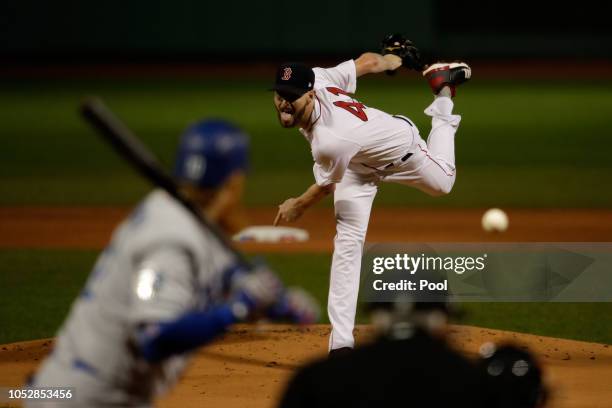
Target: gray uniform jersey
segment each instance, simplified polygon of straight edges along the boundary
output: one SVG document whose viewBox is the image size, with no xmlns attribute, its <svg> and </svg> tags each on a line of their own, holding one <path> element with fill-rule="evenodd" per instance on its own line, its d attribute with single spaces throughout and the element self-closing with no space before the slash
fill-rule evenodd
<svg viewBox="0 0 612 408">
<path fill-rule="evenodd" d="M 130 218 L 119 226 L 106 250 L 101 254 L 81 295 L 74 303 L 68 317 L 60 331 L 53 353 L 44 363 L 35 377 L 35 386 L 74 386 L 77 400 L 88 405 L 147 406 L 153 398 L 175 383 L 185 365 L 188 355 L 176 355 L 158 364 L 150 364 L 138 357 L 133 341 L 138 326 L 147 322 L 171 321 L 189 310 L 202 310 L 221 298 L 222 273 L 234 264 L 235 259 L 209 232 L 202 229 L 194 217 L 177 202 L 164 192 L 155 191 L 148 196 Z"/>
</svg>

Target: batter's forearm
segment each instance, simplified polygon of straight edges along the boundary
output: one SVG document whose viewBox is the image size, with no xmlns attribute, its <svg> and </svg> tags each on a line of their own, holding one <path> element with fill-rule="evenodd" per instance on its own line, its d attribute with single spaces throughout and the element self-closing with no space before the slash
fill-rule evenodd
<svg viewBox="0 0 612 408">
<path fill-rule="evenodd" d="M 206 312 L 189 312 L 172 322 L 158 324 L 154 330 L 145 330 L 138 336 L 137 343 L 143 358 L 152 363 L 160 361 L 173 355 L 187 352 L 207 343 L 226 331 L 228 327 L 239 320 L 235 315 L 230 305 L 226 304 L 212 309 Z"/>
</svg>

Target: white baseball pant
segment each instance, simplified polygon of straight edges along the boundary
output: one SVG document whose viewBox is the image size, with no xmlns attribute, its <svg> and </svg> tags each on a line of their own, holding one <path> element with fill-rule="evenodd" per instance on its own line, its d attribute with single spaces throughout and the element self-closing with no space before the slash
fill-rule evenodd
<svg viewBox="0 0 612 408">
<path fill-rule="evenodd" d="M 432 118 L 432 128 L 426 143 L 414 128 L 416 136 L 412 146 L 406 149 L 414 154 L 401 165 L 382 175 L 363 174 L 348 169 L 341 182 L 336 185 L 334 196 L 336 223 L 336 232 L 331 269 L 328 303 L 328 313 L 332 328 L 329 344 L 330 350 L 342 347 L 354 347 L 353 333 L 360 278 L 361 259 L 372 205 L 380 181 L 399 183 L 417 188 L 433 196 L 440 196 L 450 192 L 455 180 L 454 139 L 461 117 L 452 114 L 453 102 L 449 97 L 438 97 L 424 112 Z"/>
</svg>

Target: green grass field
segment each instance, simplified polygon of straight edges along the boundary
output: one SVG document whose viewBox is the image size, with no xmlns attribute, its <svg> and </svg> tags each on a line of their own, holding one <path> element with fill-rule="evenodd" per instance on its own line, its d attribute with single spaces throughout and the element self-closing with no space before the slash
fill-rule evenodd
<svg viewBox="0 0 612 408">
<path fill-rule="evenodd" d="M 69 309 L 71 303 L 85 281 L 97 254 L 92 251 L 58 250 L 0 250 L 0 344 L 17 341 L 53 336 Z M 475 303 L 464 305 L 466 313 L 464 323 L 485 327 L 511 330 L 544 335 L 608 343 L 612 344 L 612 303 L 575 303 L 571 304 L 551 303 Z M 329 255 L 317 255 L 311 254 L 293 255 L 270 255 L 265 258 L 280 274 L 287 284 L 303 286 L 315 295 L 325 310 L 328 282 Z M 358 317 L 359 322 L 366 322 L 366 316 L 361 312 Z"/>
<path fill-rule="evenodd" d="M 279 128 L 266 81 L 245 79 L 209 80 L 95 79 L 85 80 L 0 80 L 0 205 L 130 205 L 136 203 L 148 187 L 100 141 L 76 114 L 78 102 L 86 95 L 100 95 L 170 167 L 177 139 L 186 125 L 202 117 L 222 117 L 236 122 L 251 134 L 251 170 L 246 197 L 248 205 L 274 205 L 300 192 L 312 182 L 312 160 L 307 143 L 297 131 Z M 452 195 L 435 199 L 401 186 L 383 186 L 376 205 L 459 207 L 612 207 L 612 190 L 608 186 L 612 173 L 612 96 L 609 91 L 612 82 L 578 82 L 481 81 L 477 78 L 459 91 L 455 112 L 464 115 L 456 141 L 458 176 Z M 61 322 L 93 263 L 94 252 L 63 250 L 0 250 L 0 343 L 51 336 Z M 514 304 L 468 304 L 466 323 L 548 335 L 612 343 L 612 304 Z M 379 76 L 361 80 L 357 95 L 365 104 L 412 117 L 425 137 L 431 125 L 422 111 L 432 98 L 425 84 L 417 80 Z M 325 304 L 328 281 L 329 255 L 270 255 L 269 259 L 288 283 L 307 287 Z"/>
<path fill-rule="evenodd" d="M 246 129 L 252 136 L 252 168 L 246 203 L 253 205 L 271 205 L 300 192 L 312 181 L 310 152 L 306 142 L 296 130 L 285 130 L 278 127 L 266 80 L 95 80 L 0 81 L 0 178 L 0 205 L 104 205 L 135 203 L 147 187 L 98 140 L 76 114 L 77 104 L 84 95 L 99 94 L 170 166 L 177 137 L 188 123 L 203 117 L 222 117 L 235 121 Z M 612 189 L 604 188 L 612 173 L 612 125 L 610 121 L 612 102 L 609 85 L 587 82 L 479 82 L 477 78 L 458 93 L 456 111 L 464 116 L 457 139 L 458 178 L 452 195 L 434 200 L 421 193 L 396 185 L 381 189 L 377 204 L 425 206 L 606 207 L 612 205 Z M 432 98 L 423 82 L 382 76 L 362 79 L 357 94 L 364 103 L 395 113 L 406 114 L 416 122 L 425 137 L 430 125 L 422 111 Z"/>
</svg>

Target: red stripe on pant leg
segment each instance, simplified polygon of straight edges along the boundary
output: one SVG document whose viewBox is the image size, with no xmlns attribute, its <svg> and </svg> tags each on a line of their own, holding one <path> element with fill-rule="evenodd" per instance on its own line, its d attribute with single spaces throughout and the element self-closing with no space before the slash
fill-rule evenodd
<svg viewBox="0 0 612 408">
<path fill-rule="evenodd" d="M 426 154 L 426 156 L 442 169 L 443 172 L 449 177 L 450 177 L 454 176 L 454 172 L 449 174 L 440 163 L 430 156 L 427 150 L 423 149 L 420 144 L 418 146 L 421 151 Z"/>
</svg>

